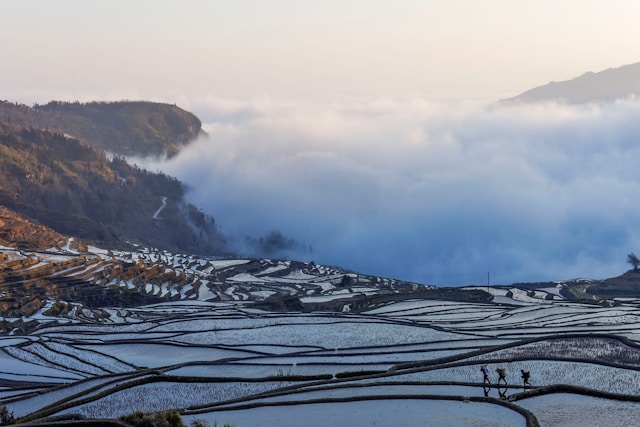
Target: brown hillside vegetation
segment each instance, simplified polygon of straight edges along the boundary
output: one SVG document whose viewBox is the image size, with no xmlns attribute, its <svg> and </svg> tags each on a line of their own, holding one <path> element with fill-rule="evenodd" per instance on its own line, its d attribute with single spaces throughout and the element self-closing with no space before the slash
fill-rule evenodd
<svg viewBox="0 0 640 427">
<path fill-rule="evenodd" d="M 52 247 L 60 243 L 63 239 L 62 235 L 45 226 L 36 224 L 20 216 L 16 213 L 0 205 L 0 244 L 8 246 L 17 246 L 30 249 L 44 249 Z"/>
<path fill-rule="evenodd" d="M 85 242 L 68 238 L 45 226 L 37 224 L 0 205 L 0 245 L 7 248 L 0 248 L 0 314 L 4 318 L 18 318 L 31 315 L 46 306 L 48 300 L 57 300 L 45 313 L 51 315 L 65 314 L 73 310 L 85 310 L 93 316 L 105 316 L 99 308 L 110 305 L 132 306 L 159 302 L 169 299 L 146 293 L 136 289 L 121 289 L 117 287 L 109 287 L 104 284 L 117 280 L 132 280 L 142 289 L 149 283 L 186 280 L 184 276 L 170 270 L 154 268 L 146 263 L 134 261 L 127 263 L 111 258 L 102 259 L 87 252 L 88 248 Z M 21 321 L 11 324 L 3 320 L 0 324 L 0 333 L 16 328 L 26 330 L 30 328 L 29 324 Z M 46 261 L 46 254 L 55 253 L 66 253 L 66 260 Z M 80 253 L 60 252 L 53 248 L 67 248 Z"/>
</svg>

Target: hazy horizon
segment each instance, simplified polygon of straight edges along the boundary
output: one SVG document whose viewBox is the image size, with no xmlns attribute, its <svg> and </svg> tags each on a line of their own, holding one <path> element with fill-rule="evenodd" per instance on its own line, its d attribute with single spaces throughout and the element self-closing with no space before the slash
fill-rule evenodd
<svg viewBox="0 0 640 427">
<path fill-rule="evenodd" d="M 640 3 L 628 1 L 507 2 L 503 0 L 439 2 L 408 0 L 305 3 L 296 1 L 125 1 L 34 0 L 5 3 L 0 22 L 2 99 L 29 104 L 54 100 L 147 100 L 174 103 L 200 116 L 211 138 L 199 140 L 170 162 L 143 161 L 151 168 L 161 168 L 192 186 L 189 199 L 213 215 L 238 248 L 248 250 L 244 237 L 261 237 L 275 229 L 298 245 L 276 254 L 338 265 L 364 273 L 442 285 L 484 284 L 489 271 L 494 283 L 612 276 L 624 272 L 626 254 L 640 248 L 634 200 L 640 179 L 635 167 L 638 102 L 626 101 L 597 106 L 494 106 L 493 101 L 519 94 L 533 87 L 640 61 L 640 48 L 636 41 Z"/>
<path fill-rule="evenodd" d="M 566 0 L 551 3 L 528 0 L 515 3 L 502 0 L 437 2 L 412 0 L 339 2 L 331 0 L 316 4 L 289 0 L 262 2 L 253 0 L 221 1 L 194 0 L 182 1 L 135 1 L 32 0 L 21 2 L 5 2 L 0 22 L 0 39 L 4 48 L 1 71 L 3 98 L 29 104 L 53 99 L 86 101 L 93 100 L 144 99 L 174 103 L 190 108 L 206 97 L 246 100 L 264 97 L 275 99 L 329 101 L 358 98 L 413 97 L 432 100 L 453 99 L 492 100 L 515 95 L 553 80 L 566 80 L 588 71 L 598 71 L 640 61 L 640 51 L 636 39 L 640 3 L 629 1 Z"/>
</svg>

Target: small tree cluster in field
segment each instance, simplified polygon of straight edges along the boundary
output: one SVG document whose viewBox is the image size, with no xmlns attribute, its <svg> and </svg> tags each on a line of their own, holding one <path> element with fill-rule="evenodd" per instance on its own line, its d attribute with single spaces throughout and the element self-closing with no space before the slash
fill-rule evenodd
<svg viewBox="0 0 640 427">
<path fill-rule="evenodd" d="M 0 404 L 0 425 L 7 425 L 14 424 L 15 422 L 15 418 L 12 411 L 11 413 L 3 403 L 1 406 Z"/>
<path fill-rule="evenodd" d="M 640 264 L 640 260 L 633 252 L 627 255 L 627 263 L 631 264 L 633 266 L 633 270 L 635 271 L 638 271 Z"/>
<path fill-rule="evenodd" d="M 172 410 L 174 411 L 169 411 L 153 413 L 146 413 L 141 411 L 137 411 L 131 414 L 120 417 L 120 420 L 125 422 L 135 427 L 186 427 L 182 420 L 178 411 Z"/>
<path fill-rule="evenodd" d="M 182 420 L 178 411 L 172 410 L 173 411 L 168 411 L 152 413 L 146 413 L 141 411 L 137 411 L 128 415 L 120 417 L 120 420 L 125 422 L 135 427 L 186 427 Z M 209 424 L 201 420 L 196 420 L 191 423 L 191 427 L 210 427 Z M 236 427 L 235 424 L 231 424 L 225 423 L 223 427 Z M 217 423 L 212 426 L 213 427 L 217 427 Z"/>
</svg>

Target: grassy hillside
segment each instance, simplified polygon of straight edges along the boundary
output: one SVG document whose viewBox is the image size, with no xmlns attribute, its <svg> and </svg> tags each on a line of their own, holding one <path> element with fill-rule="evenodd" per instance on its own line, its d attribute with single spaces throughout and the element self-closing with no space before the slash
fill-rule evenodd
<svg viewBox="0 0 640 427">
<path fill-rule="evenodd" d="M 124 155 L 173 155 L 182 147 L 199 136 L 201 132 L 201 122 L 196 116 L 174 105 L 148 102 L 106 102 L 74 103 L 53 101 L 45 105 L 36 105 L 32 108 L 25 105 L 20 105 L 2 101 L 0 105 L 0 121 L 15 129 L 28 128 L 35 128 L 68 134 L 91 145 L 96 149 Z"/>
</svg>

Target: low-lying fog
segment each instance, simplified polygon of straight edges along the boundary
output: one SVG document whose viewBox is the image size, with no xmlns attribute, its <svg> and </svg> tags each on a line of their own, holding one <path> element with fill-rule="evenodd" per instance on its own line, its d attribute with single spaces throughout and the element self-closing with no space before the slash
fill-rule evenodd
<svg viewBox="0 0 640 427">
<path fill-rule="evenodd" d="M 576 278 L 607 278 L 626 271 L 626 254 L 640 250 L 640 167 L 640 103 L 632 100 L 602 105 L 569 106 L 554 104 L 519 106 L 432 103 L 422 100 L 370 100 L 315 104 L 259 99 L 244 102 L 220 99 L 209 99 L 190 108 L 203 120 L 207 135 L 169 161 L 135 160 L 142 166 L 176 176 L 191 187 L 189 200 L 215 217 L 223 233 L 232 237 L 234 248 L 245 255 L 300 259 L 344 267 L 358 272 L 440 285 L 485 284 L 490 271 L 492 284 Z"/>
</svg>

